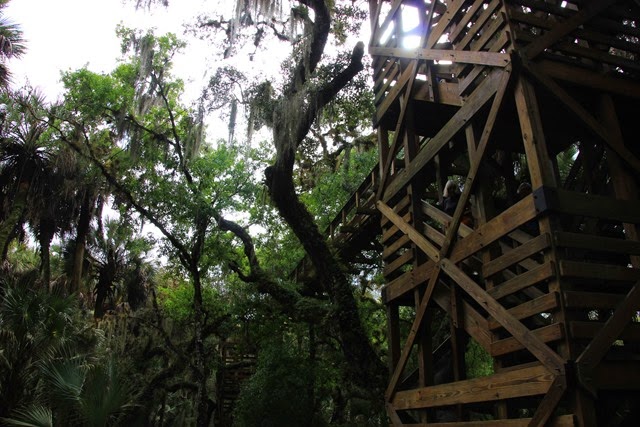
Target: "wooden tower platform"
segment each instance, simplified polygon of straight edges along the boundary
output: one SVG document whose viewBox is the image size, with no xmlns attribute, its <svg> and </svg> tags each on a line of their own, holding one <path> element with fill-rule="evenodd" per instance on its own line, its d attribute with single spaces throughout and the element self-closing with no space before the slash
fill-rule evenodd
<svg viewBox="0 0 640 427">
<path fill-rule="evenodd" d="M 640 175 L 640 2 L 633 0 L 400 0 L 388 1 L 370 0 L 372 35 L 368 52 L 372 55 L 380 158 L 379 180 L 376 184 L 376 205 L 381 214 L 385 285 L 383 296 L 388 312 L 390 351 L 390 379 L 385 397 L 388 414 L 393 425 L 480 426 L 573 426 L 636 425 L 640 416 L 640 257 L 638 188 Z M 473 379 L 466 376 L 464 358 L 471 339 L 494 358 L 494 374 Z M 450 379 L 438 374 L 434 323 L 445 314 L 450 324 Z M 463 192 L 452 216 L 438 207 L 446 180 L 457 180 Z M 519 198 L 515 190 L 525 181 L 531 184 L 532 193 Z"/>
</svg>

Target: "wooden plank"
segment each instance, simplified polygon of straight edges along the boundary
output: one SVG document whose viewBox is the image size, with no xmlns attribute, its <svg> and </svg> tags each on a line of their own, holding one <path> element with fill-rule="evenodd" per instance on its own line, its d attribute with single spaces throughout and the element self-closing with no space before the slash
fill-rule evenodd
<svg viewBox="0 0 640 427">
<path fill-rule="evenodd" d="M 394 212 L 400 214 L 404 209 L 408 207 L 411 201 L 411 197 L 408 195 L 406 195 L 399 201 L 395 204 L 394 208 Z M 381 226 L 384 227 L 389 223 L 389 219 L 383 216 L 381 218 Z M 376 210 L 377 212 L 377 207 Z"/>
<path fill-rule="evenodd" d="M 412 242 L 416 244 L 430 259 L 436 261 L 440 259 L 439 250 L 434 245 L 425 238 L 413 227 L 407 222 L 406 222 L 387 205 L 382 201 L 378 201 L 376 205 L 383 215 L 390 219 L 398 228 L 410 238 Z"/>
<path fill-rule="evenodd" d="M 507 53 L 474 51 L 451 50 L 433 49 L 417 49 L 393 48 L 371 47 L 369 53 L 373 56 L 385 56 L 412 59 L 423 60 L 451 61 L 457 63 L 475 64 L 499 67 L 505 67 L 510 61 L 510 57 Z"/>
<path fill-rule="evenodd" d="M 461 8 L 466 2 L 468 0 L 454 0 L 449 4 L 447 5 L 447 9 L 440 19 L 437 24 L 432 27 L 429 36 L 427 40 L 426 47 L 431 48 L 437 43 L 440 38 L 445 32 L 449 26 L 449 25 Z"/>
<path fill-rule="evenodd" d="M 434 386 L 420 388 L 408 391 L 398 391 L 392 401 L 392 405 L 398 410 L 404 410 L 435 407 L 488 401 L 527 396 L 538 395 L 546 393 L 553 381 L 554 375 L 542 366 L 537 366 L 503 373 L 498 373 L 490 376 Z"/>
<path fill-rule="evenodd" d="M 513 337 L 509 337 L 495 342 L 491 344 L 491 349 L 490 353 L 492 357 L 496 357 L 512 353 L 519 350 L 528 349 L 526 346 L 517 339 Z M 541 342 L 545 343 L 552 342 L 559 340 L 564 336 L 563 330 L 561 325 L 555 322 L 554 324 L 546 326 L 530 331 L 531 335 Z"/>
<path fill-rule="evenodd" d="M 528 301 L 515 307 L 509 309 L 508 312 L 514 317 L 519 320 L 521 320 L 541 313 L 548 312 L 559 306 L 558 293 L 552 292 L 530 301 Z M 496 320 L 491 317 L 488 321 L 488 326 L 492 331 L 503 326 Z"/>
<path fill-rule="evenodd" d="M 468 257 L 506 235 L 527 222 L 536 217 L 537 213 L 533 195 L 529 195 L 486 223 L 475 230 L 456 246 L 452 251 L 451 258 L 458 262 Z"/>
<path fill-rule="evenodd" d="M 537 39 L 525 48 L 525 54 L 527 58 L 532 59 L 547 48 L 551 46 L 563 37 L 569 34 L 579 26 L 587 21 L 614 3 L 619 0 L 599 0 L 592 1 L 587 4 L 582 6 L 580 10 L 572 16 L 563 22 L 555 25 L 552 29 Z"/>
<path fill-rule="evenodd" d="M 559 271 L 561 276 L 608 281 L 635 281 L 640 280 L 640 269 L 604 264 L 599 264 L 587 262 L 570 261 L 562 260 L 559 263 Z"/>
<path fill-rule="evenodd" d="M 480 31 L 483 30 L 486 23 L 491 17 L 494 13 L 495 9 L 502 3 L 498 0 L 493 0 L 488 6 L 481 14 L 468 31 L 464 38 L 456 45 L 456 49 L 462 50 L 466 49 L 469 44 Z"/>
<path fill-rule="evenodd" d="M 396 82 L 399 72 L 399 66 L 388 67 L 389 73 L 385 73 L 376 80 L 378 82 L 374 87 L 374 104 L 377 106 L 384 97 L 392 83 Z"/>
<path fill-rule="evenodd" d="M 458 84 L 455 82 L 448 82 L 444 80 L 431 77 L 431 80 L 438 80 L 433 87 L 438 104 L 443 104 L 457 107 L 461 107 L 463 105 L 463 101 L 458 94 Z M 414 94 L 414 100 L 433 102 L 436 100 L 430 97 L 430 82 L 416 81 L 416 90 Z"/>
<path fill-rule="evenodd" d="M 485 67 L 474 67 L 462 80 L 460 75 L 464 74 L 465 70 L 469 66 L 456 67 L 454 73 L 459 79 L 458 92 L 460 96 L 465 95 L 467 91 L 480 75 L 484 75 Z M 502 50 L 502 47 L 510 41 L 507 33 L 503 32 L 499 39 L 493 44 L 489 50 L 491 52 L 496 52 Z"/>
<path fill-rule="evenodd" d="M 595 388 L 607 390 L 640 390 L 640 361 L 636 360 L 617 360 L 615 361 L 603 361 L 592 371 L 592 378 Z"/>
<path fill-rule="evenodd" d="M 600 252 L 610 252 L 633 255 L 640 255 L 640 242 L 600 236 L 566 232 L 557 232 L 553 234 L 553 239 L 556 246 L 580 249 L 589 249 Z"/>
<path fill-rule="evenodd" d="M 529 427 L 532 418 L 520 418 L 518 419 L 504 419 L 481 421 L 463 422 L 445 422 L 447 423 L 429 422 L 428 424 L 418 423 L 406 423 L 402 426 L 409 427 Z M 574 415 L 570 414 L 553 417 L 546 425 L 548 427 L 575 427 Z"/>
<path fill-rule="evenodd" d="M 454 115 L 437 134 L 426 144 L 407 168 L 398 173 L 394 181 L 389 184 L 385 191 L 382 200 L 387 201 L 391 199 L 400 189 L 405 187 L 408 183 L 437 154 L 443 146 L 449 142 L 457 133 L 461 131 L 468 121 L 493 97 L 497 90 L 501 81 L 503 75 L 503 71 L 499 69 L 495 69 L 481 84 L 474 92 L 467 101 Z"/>
<path fill-rule="evenodd" d="M 442 224 L 446 224 L 451 223 L 452 217 L 436 207 L 427 202 L 423 200 L 422 203 L 422 211 L 431 218 Z M 469 235 L 473 232 L 472 228 L 464 224 L 461 224 L 458 233 L 460 237 L 465 237 Z"/>
<path fill-rule="evenodd" d="M 486 45 L 494 36 L 505 24 L 505 20 L 502 14 L 497 14 L 496 18 L 492 19 L 489 25 L 486 25 L 482 32 L 480 37 L 472 42 L 470 45 L 470 51 L 477 51 L 486 50 Z"/>
<path fill-rule="evenodd" d="M 461 20 L 457 23 L 455 28 L 449 35 L 449 39 L 454 45 L 463 30 L 467 29 L 467 26 L 476 13 L 479 11 L 485 0 L 475 0 L 472 6 L 468 9 L 466 11 Z"/>
<path fill-rule="evenodd" d="M 640 170 L 640 160 L 629 150 L 624 146 L 617 144 L 612 141 L 605 128 L 579 103 L 572 97 L 561 87 L 551 79 L 539 71 L 533 63 L 523 60 L 523 64 L 526 70 L 541 84 L 546 86 L 547 91 L 566 106 L 570 112 L 586 125 L 593 133 L 599 137 L 610 147 L 636 170 Z M 531 182 L 534 187 L 541 186 Z"/>
<path fill-rule="evenodd" d="M 382 243 L 384 244 L 393 236 L 397 233 L 401 231 L 400 230 L 397 226 L 393 225 L 389 228 L 389 229 L 384 231 L 382 237 Z M 410 212 L 409 212 L 402 217 L 403 221 L 408 222 L 410 221 L 412 216 Z"/>
<path fill-rule="evenodd" d="M 488 352 L 489 351 L 492 338 L 488 329 L 488 325 L 486 319 L 473 307 L 468 303 L 463 300 L 462 303 L 463 328 L 470 336 Z M 451 295 L 450 288 L 445 284 L 441 282 L 434 291 L 432 298 L 448 315 L 451 311 Z"/>
<path fill-rule="evenodd" d="M 553 78 L 592 88 L 629 97 L 640 98 L 640 84 L 636 81 L 625 78 L 621 73 L 620 75 L 612 74 L 605 75 L 593 71 L 582 69 L 555 61 L 545 60 L 541 60 L 537 65 L 539 71 Z"/>
<path fill-rule="evenodd" d="M 382 254 L 382 258 L 385 260 L 396 253 L 399 249 L 407 245 L 410 241 L 409 236 L 404 235 L 398 239 L 392 244 L 389 246 L 385 247 Z"/>
<path fill-rule="evenodd" d="M 627 333 L 632 334 L 631 336 L 634 340 L 638 340 L 637 330 L 640 326 L 636 323 L 629 325 L 630 320 L 633 314 L 637 312 L 640 305 L 640 282 L 637 282 L 629 292 L 626 297 L 594 338 L 588 345 L 576 361 L 579 366 L 584 367 L 588 370 L 591 369 L 601 361 L 608 350 L 617 337 L 621 336 L 625 337 Z M 625 332 L 631 328 L 631 332 Z"/>
<path fill-rule="evenodd" d="M 586 338 L 591 339 L 595 337 L 603 328 L 606 322 L 586 321 L 573 321 L 569 323 L 569 329 L 572 337 L 575 338 L 582 339 Z M 631 322 L 631 317 L 623 320 L 628 323 L 626 323 L 622 330 L 609 336 L 611 339 L 609 345 L 605 347 L 608 349 L 615 340 L 633 341 L 636 342 L 640 341 L 640 324 Z M 606 354 L 606 351 L 602 352 Z"/>
<path fill-rule="evenodd" d="M 633 60 L 622 56 L 611 54 L 607 51 L 602 51 L 595 49 L 581 46 L 571 42 L 561 42 L 556 46 L 558 51 L 568 56 L 573 56 L 579 58 L 590 59 L 600 63 L 608 64 L 618 66 L 626 71 L 636 71 L 640 70 L 640 64 Z"/>
<path fill-rule="evenodd" d="M 424 223 L 424 234 L 428 239 L 432 241 L 437 245 L 441 247 L 444 242 L 445 238 L 445 235 L 430 225 L 426 223 Z"/>
<path fill-rule="evenodd" d="M 396 80 L 396 84 L 392 87 L 388 94 L 377 108 L 374 120 L 374 127 L 377 127 L 377 125 L 384 116 L 389 108 L 397 99 L 399 95 L 404 89 L 412 77 L 412 71 L 411 67 L 410 67 L 403 71 L 399 78 Z"/>
<path fill-rule="evenodd" d="M 400 105 L 401 109 L 394 132 L 394 140 L 388 153 L 386 159 L 382 165 L 380 179 L 380 184 L 376 195 L 376 199 L 380 198 L 389 179 L 389 175 L 391 172 L 391 166 L 395 159 L 397 151 L 405 139 L 404 131 L 406 127 L 405 117 L 410 106 L 413 90 L 413 86 L 417 72 L 418 66 L 418 61 L 413 60 L 402 75 L 408 74 L 409 78 L 406 89 L 404 93 L 404 97 L 400 100 Z M 409 154 L 405 151 L 405 163 Z"/>
<path fill-rule="evenodd" d="M 556 353 L 552 350 L 536 335 L 535 331 L 531 331 L 515 318 L 500 304 L 494 299 L 490 295 L 447 258 L 441 260 L 440 264 L 442 269 L 463 289 L 494 318 L 501 323 L 512 336 L 538 359 L 542 363 L 550 370 L 557 374 L 564 374 L 564 360 Z"/>
<path fill-rule="evenodd" d="M 385 392 L 385 400 L 388 402 L 392 401 L 397 391 L 396 388 L 401 375 L 404 370 L 413 346 L 414 346 L 416 337 L 424 326 L 423 319 L 430 302 L 435 286 L 438 282 L 441 266 L 437 264 L 431 270 L 427 286 L 416 310 L 416 314 L 404 346 L 403 347 L 400 358 L 394 369 Z"/>
<path fill-rule="evenodd" d="M 379 43 L 382 36 L 387 29 L 390 24 L 396 17 L 396 13 L 400 10 L 400 6 L 402 5 L 402 0 L 395 0 L 381 25 L 374 31 L 372 33 L 371 38 L 369 44 L 371 46 L 375 44 Z M 377 16 L 375 21 L 379 22 L 379 16 Z"/>
<path fill-rule="evenodd" d="M 550 201 L 550 207 L 555 210 L 570 215 L 592 217 L 635 224 L 640 224 L 640 200 L 621 200 L 603 196 L 581 193 L 560 189 L 551 189 L 548 193 Z"/>
<path fill-rule="evenodd" d="M 399 268 L 411 261 L 413 257 L 413 251 L 408 250 L 396 259 L 392 262 L 384 266 L 384 276 L 388 276 L 392 274 Z"/>
<path fill-rule="evenodd" d="M 505 269 L 509 268 L 515 264 L 549 247 L 551 242 L 550 237 L 548 233 L 544 233 L 513 249 L 499 257 L 489 262 L 485 263 L 482 269 L 483 275 L 486 278 L 491 276 Z"/>
<path fill-rule="evenodd" d="M 607 48 L 611 47 L 635 53 L 640 53 L 640 46 L 633 43 L 629 42 L 623 38 L 618 38 L 612 35 L 610 36 L 595 30 L 585 30 L 578 27 L 572 34 L 577 39 L 592 44 L 606 46 Z M 554 25 L 554 21 L 538 16 L 532 13 L 522 13 L 512 6 L 508 6 L 510 22 L 519 22 L 547 30 L 552 29 Z M 530 42 L 534 37 L 529 37 Z"/>
<path fill-rule="evenodd" d="M 533 427 L 544 426 L 551 417 L 567 389 L 566 377 L 563 374 L 555 378 L 547 393 L 544 397 L 542 401 L 538 406 L 531 421 L 530 421 L 529 426 Z"/>
<path fill-rule="evenodd" d="M 564 297 L 565 307 L 572 309 L 586 309 L 590 310 L 599 309 L 613 309 L 622 301 L 625 295 L 621 294 L 617 294 L 593 292 L 569 291 L 564 291 Z"/>
<path fill-rule="evenodd" d="M 435 265 L 433 262 L 427 262 L 417 267 L 388 283 L 383 289 L 383 302 L 387 303 L 394 300 L 411 291 L 418 285 L 426 281 Z"/>
</svg>

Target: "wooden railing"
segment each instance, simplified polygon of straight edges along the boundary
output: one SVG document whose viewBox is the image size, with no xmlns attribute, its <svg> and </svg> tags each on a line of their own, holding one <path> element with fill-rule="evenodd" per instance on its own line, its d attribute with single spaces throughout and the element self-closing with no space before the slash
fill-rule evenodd
<svg viewBox="0 0 640 427">
<path fill-rule="evenodd" d="M 362 229 L 366 225 L 374 218 L 378 219 L 379 213 L 375 207 L 375 195 L 379 179 L 379 166 L 376 164 L 370 172 L 325 229 L 324 234 L 331 242 L 339 248 L 350 244 L 354 238 Z M 313 268 L 309 259 L 306 255 L 298 264 L 292 273 L 292 277 L 296 280 L 302 277 Z M 367 236 L 367 240 L 373 238 L 373 236 Z"/>
</svg>

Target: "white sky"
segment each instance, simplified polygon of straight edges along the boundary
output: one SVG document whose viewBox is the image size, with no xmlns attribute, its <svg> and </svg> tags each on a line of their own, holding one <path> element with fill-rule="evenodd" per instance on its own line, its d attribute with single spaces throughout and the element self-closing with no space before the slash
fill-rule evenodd
<svg viewBox="0 0 640 427">
<path fill-rule="evenodd" d="M 171 31 L 184 39 L 182 25 L 186 21 L 193 21 L 198 12 L 203 10 L 203 0 L 173 0 L 170 4 L 170 8 L 155 7 L 152 11 L 134 9 L 134 1 L 108 0 L 12 0 L 5 9 L 5 17 L 11 21 L 20 25 L 27 43 L 27 52 L 22 59 L 14 59 L 8 64 L 13 75 L 14 87 L 20 87 L 28 80 L 32 86 L 40 87 L 51 101 L 56 99 L 63 88 L 60 83 L 60 71 L 74 70 L 87 65 L 90 70 L 96 72 L 111 72 L 120 53 L 120 45 L 115 33 L 116 26 L 120 23 L 133 28 L 157 28 L 156 35 Z M 176 70 L 186 80 L 195 77 L 201 78 L 202 72 L 196 65 L 202 65 L 202 55 L 197 56 L 191 51 L 192 60 L 182 61 L 177 65 Z M 218 2 L 208 2 L 215 7 Z"/>
</svg>

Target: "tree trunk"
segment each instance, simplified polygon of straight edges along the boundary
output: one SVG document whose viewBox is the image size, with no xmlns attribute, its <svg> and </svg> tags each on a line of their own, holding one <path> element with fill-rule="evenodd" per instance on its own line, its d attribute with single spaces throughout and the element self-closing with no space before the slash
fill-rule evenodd
<svg viewBox="0 0 640 427">
<path fill-rule="evenodd" d="M 271 197 L 280 214 L 292 229 L 309 255 L 331 301 L 334 306 L 342 351 L 349 365 L 352 381 L 363 389 L 376 394 L 383 390 L 386 377 L 386 369 L 372 348 L 360 319 L 352 288 L 347 276 L 341 269 L 338 261 L 330 249 L 325 239 L 319 231 L 313 217 L 307 209 L 299 200 L 294 188 L 292 170 L 294 155 L 293 144 L 287 143 L 288 135 L 278 135 L 277 142 L 280 148 L 276 164 L 267 170 L 267 183 Z"/>
<path fill-rule="evenodd" d="M 79 291 L 82 277 L 86 244 L 86 239 L 90 229 L 90 223 L 92 215 L 92 208 L 96 198 L 88 191 L 84 193 L 77 229 L 73 261 L 72 273 L 69 292 L 71 293 L 75 293 Z"/>
<path fill-rule="evenodd" d="M 27 197 L 30 185 L 30 180 L 24 180 L 19 183 L 12 205 L 11 210 L 8 216 L 0 225 L 0 246 L 2 257 L 1 261 L 5 261 L 9 245 L 13 236 L 13 232 L 20 220 L 26 207 Z"/>
<path fill-rule="evenodd" d="M 41 257 L 41 267 L 42 277 L 45 284 L 49 288 L 51 280 L 50 255 L 50 248 L 53 238 L 55 230 L 55 220 L 48 218 L 44 218 L 40 220 L 39 227 L 39 238 Z"/>
<path fill-rule="evenodd" d="M 199 427 L 208 427 L 210 419 L 209 400 L 207 388 L 208 369 L 206 367 L 206 356 L 205 352 L 203 331 L 204 325 L 204 311 L 202 295 L 202 289 L 200 273 L 196 262 L 194 262 L 191 269 L 191 274 L 193 279 L 194 291 L 194 304 L 195 320 L 194 324 L 195 332 L 195 365 L 198 372 L 196 380 L 198 385 L 197 402 L 197 418 L 196 425 Z"/>
</svg>

